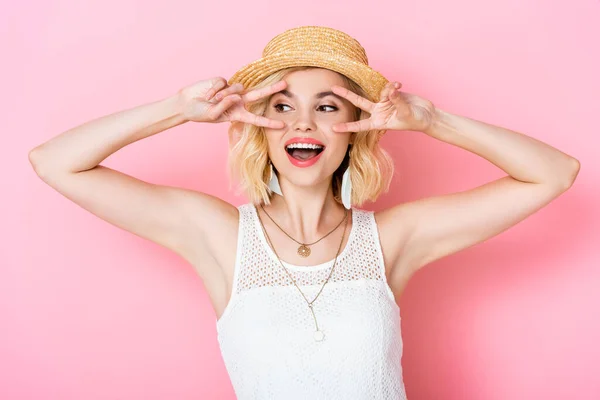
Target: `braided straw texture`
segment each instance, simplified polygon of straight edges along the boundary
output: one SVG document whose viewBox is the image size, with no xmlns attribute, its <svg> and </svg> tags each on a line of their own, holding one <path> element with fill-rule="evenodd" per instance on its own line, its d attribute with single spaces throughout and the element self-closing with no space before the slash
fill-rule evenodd
<svg viewBox="0 0 600 400">
<path fill-rule="evenodd" d="M 378 102 L 381 91 L 388 81 L 383 75 L 368 66 L 368 60 L 365 50 L 356 39 L 341 31 L 332 28 L 316 26 L 303 26 L 285 31 L 271 39 L 263 51 L 262 58 L 244 66 L 231 77 L 228 84 L 242 83 L 245 89 L 252 88 L 273 72 L 286 68 L 296 66 L 310 66 L 326 68 L 342 74 L 353 80 L 366 91 L 371 101 Z"/>
</svg>

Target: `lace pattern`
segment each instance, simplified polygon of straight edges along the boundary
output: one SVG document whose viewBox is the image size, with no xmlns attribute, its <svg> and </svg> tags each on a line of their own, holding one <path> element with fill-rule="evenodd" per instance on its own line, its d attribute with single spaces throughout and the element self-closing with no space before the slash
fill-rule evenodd
<svg viewBox="0 0 600 400">
<path fill-rule="evenodd" d="M 406 399 L 401 367 L 402 345 L 399 310 L 385 277 L 385 269 L 373 212 L 353 208 L 350 236 L 338 259 L 331 278 L 314 304 L 314 310 L 320 329 L 325 332 L 325 340 L 318 342 L 314 341 L 315 322 L 306 302 L 277 260 L 262 231 L 255 206 L 249 203 L 240 206 L 240 225 L 232 294 L 228 304 L 217 323 L 217 335 L 222 355 L 238 399 Z M 313 299 L 329 273 L 333 260 L 317 266 L 287 268 L 308 299 Z"/>
</svg>

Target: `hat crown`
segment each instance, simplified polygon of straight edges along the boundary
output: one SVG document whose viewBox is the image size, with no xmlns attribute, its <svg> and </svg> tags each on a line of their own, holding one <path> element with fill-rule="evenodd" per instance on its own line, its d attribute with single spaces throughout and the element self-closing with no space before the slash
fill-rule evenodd
<svg viewBox="0 0 600 400">
<path fill-rule="evenodd" d="M 263 51 L 263 58 L 275 54 L 298 53 L 305 53 L 309 55 L 315 52 L 326 53 L 333 55 L 337 54 L 363 64 L 368 65 L 368 59 L 365 50 L 356 39 L 341 31 L 329 27 L 313 26 L 304 26 L 290 29 L 276 36 L 268 42 Z"/>
</svg>

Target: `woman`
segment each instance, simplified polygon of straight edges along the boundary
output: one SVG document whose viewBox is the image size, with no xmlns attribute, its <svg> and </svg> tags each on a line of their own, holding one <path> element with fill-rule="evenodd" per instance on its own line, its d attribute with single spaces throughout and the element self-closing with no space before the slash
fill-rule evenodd
<svg viewBox="0 0 600 400">
<path fill-rule="evenodd" d="M 428 263 L 497 235 L 543 207 L 571 186 L 579 170 L 578 160 L 546 144 L 522 134 L 443 111 L 421 97 L 400 91 L 401 83 L 389 81 L 369 67 L 365 51 L 354 38 L 331 28 L 307 26 L 288 30 L 269 41 L 262 58 L 240 69 L 228 82 L 223 78 L 208 79 L 182 89 L 174 96 L 94 120 L 59 135 L 30 151 L 30 160 L 39 176 L 60 193 L 104 220 L 175 251 L 194 266 L 204 282 L 216 314 L 220 348 L 238 398 L 315 399 L 406 399 L 401 363 L 402 346 L 399 309 L 396 302 L 411 276 Z M 101 161 L 126 145 L 189 121 L 214 123 L 230 121 L 230 169 L 251 201 L 238 207 L 205 193 L 147 183 L 100 165 Z M 358 208 L 366 200 L 374 201 L 389 188 L 393 166 L 387 153 L 379 147 L 379 138 L 388 130 L 418 131 L 481 156 L 506 171 L 507 176 L 468 191 L 407 202 L 374 213 Z"/>
</svg>

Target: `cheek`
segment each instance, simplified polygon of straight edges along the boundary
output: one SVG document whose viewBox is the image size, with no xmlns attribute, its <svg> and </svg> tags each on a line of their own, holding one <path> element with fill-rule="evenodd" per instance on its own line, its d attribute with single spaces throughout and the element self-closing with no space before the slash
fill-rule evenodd
<svg viewBox="0 0 600 400">
<path fill-rule="evenodd" d="M 343 159 L 348 151 L 349 147 L 348 141 L 344 138 L 340 136 L 334 140 L 333 139 L 329 141 L 329 145 L 327 149 L 330 157 L 334 159 Z"/>
<path fill-rule="evenodd" d="M 284 132 L 280 130 L 270 130 L 267 128 L 265 128 L 265 132 L 267 144 L 267 150 L 269 154 L 269 157 L 271 157 L 275 154 L 279 154 L 280 150 L 286 151 L 282 147 L 281 143 L 283 138 Z"/>
<path fill-rule="evenodd" d="M 263 114 L 264 116 L 268 118 L 272 118 L 275 119 L 278 115 L 278 113 L 274 112 L 271 108 L 267 108 Z"/>
<path fill-rule="evenodd" d="M 347 110 L 341 111 L 331 115 L 326 121 L 330 126 L 331 126 L 338 123 L 350 122 L 355 121 L 354 114 L 351 110 Z"/>
</svg>

